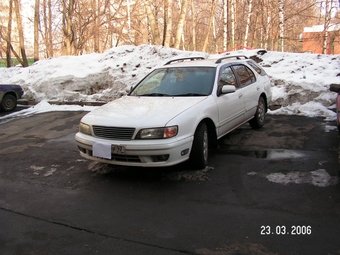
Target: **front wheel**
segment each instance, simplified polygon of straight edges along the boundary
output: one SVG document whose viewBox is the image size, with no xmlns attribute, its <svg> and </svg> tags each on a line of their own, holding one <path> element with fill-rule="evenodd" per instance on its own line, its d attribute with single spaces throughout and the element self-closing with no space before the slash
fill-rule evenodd
<svg viewBox="0 0 340 255">
<path fill-rule="evenodd" d="M 205 124 L 204 122 L 199 124 L 196 130 L 194 135 L 194 139 L 190 156 L 191 165 L 196 169 L 203 169 L 207 166 L 208 160 L 208 150 L 209 144 L 208 131 L 206 123 Z"/>
<path fill-rule="evenodd" d="M 253 118 L 253 119 L 250 120 L 249 123 L 250 124 L 252 128 L 256 129 L 261 128 L 264 124 L 265 119 L 266 109 L 265 101 L 263 97 L 260 97 L 259 100 L 256 112 Z"/>
<path fill-rule="evenodd" d="M 4 96 L 2 101 L 1 104 L 1 108 L 5 111 L 11 111 L 15 109 L 17 104 L 17 100 L 15 96 L 9 94 Z"/>
</svg>

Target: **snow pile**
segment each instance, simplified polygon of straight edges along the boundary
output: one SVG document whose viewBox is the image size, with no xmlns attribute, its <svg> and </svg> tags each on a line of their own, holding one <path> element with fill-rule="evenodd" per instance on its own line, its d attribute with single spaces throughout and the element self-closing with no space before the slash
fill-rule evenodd
<svg viewBox="0 0 340 255">
<path fill-rule="evenodd" d="M 205 58 L 213 58 L 222 57 L 223 55 L 210 55 L 206 53 L 184 51 L 158 46 L 143 45 L 139 46 L 122 46 L 111 49 L 101 54 L 90 54 L 79 56 L 67 56 L 39 61 L 32 66 L 27 68 L 15 67 L 11 68 L 0 68 L 0 84 L 19 84 L 24 88 L 25 92 L 24 98 L 37 102 L 45 101 L 72 102 L 89 102 L 94 101 L 107 102 L 127 94 L 131 86 L 133 86 L 155 67 L 163 64 L 171 59 L 192 56 L 201 56 Z M 258 55 L 256 50 L 247 51 L 243 50 L 229 54 L 241 54 L 249 56 L 255 56 L 271 78 L 273 82 L 272 88 L 273 98 L 271 105 L 280 108 L 269 113 L 274 114 L 288 114 L 303 115 L 312 117 L 321 116 L 332 121 L 335 117 L 334 111 L 330 110 L 335 108 L 336 93 L 329 91 L 329 84 L 334 83 L 340 83 L 340 55 L 324 55 L 297 53 L 268 52 L 263 55 Z"/>
<path fill-rule="evenodd" d="M 208 54 L 193 52 L 187 52 L 161 47 L 143 45 L 138 47 L 132 46 L 124 46 L 111 49 L 101 54 L 90 54 L 78 56 L 67 56 L 39 61 L 32 66 L 27 68 L 0 68 L 0 83 L 5 84 L 19 84 L 24 88 L 25 92 L 24 98 L 38 102 L 44 100 L 73 102 L 100 101 L 107 102 L 113 100 L 126 94 L 130 87 L 135 85 L 140 80 L 156 66 L 172 58 L 189 56 L 194 54 L 207 57 Z"/>
</svg>

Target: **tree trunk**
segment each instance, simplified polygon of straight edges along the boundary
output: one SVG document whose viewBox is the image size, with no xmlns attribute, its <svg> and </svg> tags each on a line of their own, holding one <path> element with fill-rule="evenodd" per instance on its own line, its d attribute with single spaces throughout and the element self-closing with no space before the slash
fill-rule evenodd
<svg viewBox="0 0 340 255">
<path fill-rule="evenodd" d="M 249 29 L 251 24 L 252 8 L 252 0 L 248 0 L 248 11 L 247 18 L 246 29 L 245 33 L 244 46 L 247 47 L 248 45 Z"/>
<path fill-rule="evenodd" d="M 212 4 L 211 9 L 210 17 L 208 29 L 206 33 L 206 35 L 204 43 L 202 50 L 204 52 L 205 52 L 208 44 L 210 29 L 211 31 L 211 26 L 212 26 L 215 13 L 216 3 L 218 3 L 214 0 L 212 0 Z"/>
<path fill-rule="evenodd" d="M 151 2 L 148 0 L 146 1 L 145 2 L 145 7 L 146 11 L 150 26 L 151 31 L 152 39 L 153 44 L 157 45 L 161 45 L 161 42 L 159 30 L 157 24 L 156 19 L 153 13 L 150 4 L 151 6 Z"/>
<path fill-rule="evenodd" d="M 64 45 L 64 54 L 67 55 L 71 55 L 72 53 L 72 48 L 74 44 L 74 33 L 72 23 L 72 18 L 74 14 L 74 8 L 75 0 L 69 0 L 67 3 L 67 0 L 62 0 L 63 10 L 62 8 L 63 21 L 63 25 Z"/>
<path fill-rule="evenodd" d="M 284 51 L 284 0 L 278 0 L 279 6 L 279 31 L 280 29 L 279 36 L 279 50 Z"/>
<path fill-rule="evenodd" d="M 26 55 L 24 39 L 24 36 L 22 22 L 22 18 L 20 14 L 20 5 L 19 0 L 15 0 L 14 3 L 14 7 L 16 15 L 17 25 L 18 26 L 19 42 L 20 50 L 22 59 L 22 63 L 23 67 L 28 67 L 28 63 Z"/>
<path fill-rule="evenodd" d="M 12 66 L 11 61 L 11 38 L 12 26 L 13 8 L 13 0 L 10 0 L 9 3 L 9 12 L 8 17 L 9 15 L 7 28 L 6 45 L 6 57 L 7 67 L 11 67 Z"/>
<path fill-rule="evenodd" d="M 191 3 L 192 19 L 192 37 L 193 51 L 196 51 L 197 48 L 196 43 L 196 22 L 195 11 L 196 13 L 195 8 L 195 3 L 194 1 L 196 0 L 192 0 Z"/>
<path fill-rule="evenodd" d="M 49 57 L 53 57 L 53 45 L 52 26 L 52 17 L 51 4 L 51 0 L 43 0 L 42 4 L 43 12 L 43 20 L 44 40 L 46 51 L 46 56 Z"/>
<path fill-rule="evenodd" d="M 39 14 L 40 4 L 40 0 L 35 0 L 35 4 L 34 21 L 34 62 L 38 61 L 39 59 L 39 30 L 40 18 Z"/>
<path fill-rule="evenodd" d="M 328 30 L 331 19 L 332 7 L 332 0 L 330 4 L 329 5 L 329 0 L 326 0 L 325 3 L 325 12 L 324 25 L 324 29 L 323 34 L 324 32 L 323 39 L 323 45 L 322 52 L 323 54 L 327 54 L 328 43 L 328 39 L 329 35 Z"/>
<path fill-rule="evenodd" d="M 172 28 L 172 0 L 165 0 L 165 4 L 164 2 L 165 8 L 165 21 L 164 34 L 163 41 L 164 39 L 163 45 L 166 47 L 170 47 L 171 42 Z"/>
<path fill-rule="evenodd" d="M 53 47 L 53 40 L 52 23 L 52 7 L 51 0 L 48 0 L 48 32 L 47 30 L 48 36 L 48 47 L 47 45 L 48 53 L 49 57 L 53 57 L 54 56 Z"/>
<path fill-rule="evenodd" d="M 182 39 L 182 35 L 184 30 L 185 19 L 187 10 L 187 0 L 182 0 L 180 16 L 176 32 L 176 35 L 174 48 L 179 49 L 181 40 Z"/>
<path fill-rule="evenodd" d="M 232 41 L 232 47 L 234 51 L 235 49 L 235 36 L 236 20 L 236 4 L 235 0 L 231 0 L 231 25 Z"/>
<path fill-rule="evenodd" d="M 228 26 L 228 0 L 223 0 L 223 51 L 226 51 L 227 49 L 227 42 Z"/>
</svg>

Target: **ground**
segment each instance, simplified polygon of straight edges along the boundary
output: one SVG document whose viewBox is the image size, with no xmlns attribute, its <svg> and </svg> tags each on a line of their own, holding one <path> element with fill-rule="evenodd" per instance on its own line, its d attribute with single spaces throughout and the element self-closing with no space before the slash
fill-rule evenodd
<svg viewBox="0 0 340 255">
<path fill-rule="evenodd" d="M 208 168 L 198 171 L 190 170 L 189 163 L 169 168 L 135 168 L 111 166 L 86 160 L 80 157 L 74 141 L 80 119 L 85 112 L 50 112 L 0 123 L 0 249 L 2 255 L 17 254 L 209 254 L 213 255 L 248 254 L 340 254 L 340 193 L 338 156 L 339 148 L 338 132 L 332 127 L 336 123 L 327 123 L 321 118 L 268 115 L 264 128 L 253 130 L 246 124 L 220 140 L 218 149 L 210 154 Z"/>
</svg>

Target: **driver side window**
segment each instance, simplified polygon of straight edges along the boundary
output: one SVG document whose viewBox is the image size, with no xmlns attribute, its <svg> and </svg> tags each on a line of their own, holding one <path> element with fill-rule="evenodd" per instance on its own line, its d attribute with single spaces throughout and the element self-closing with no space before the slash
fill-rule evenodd
<svg viewBox="0 0 340 255">
<path fill-rule="evenodd" d="M 222 70 L 218 84 L 219 88 L 220 91 L 224 85 L 232 85 L 236 87 L 237 89 L 237 83 L 236 78 L 231 68 L 232 67 L 227 67 Z"/>
</svg>

